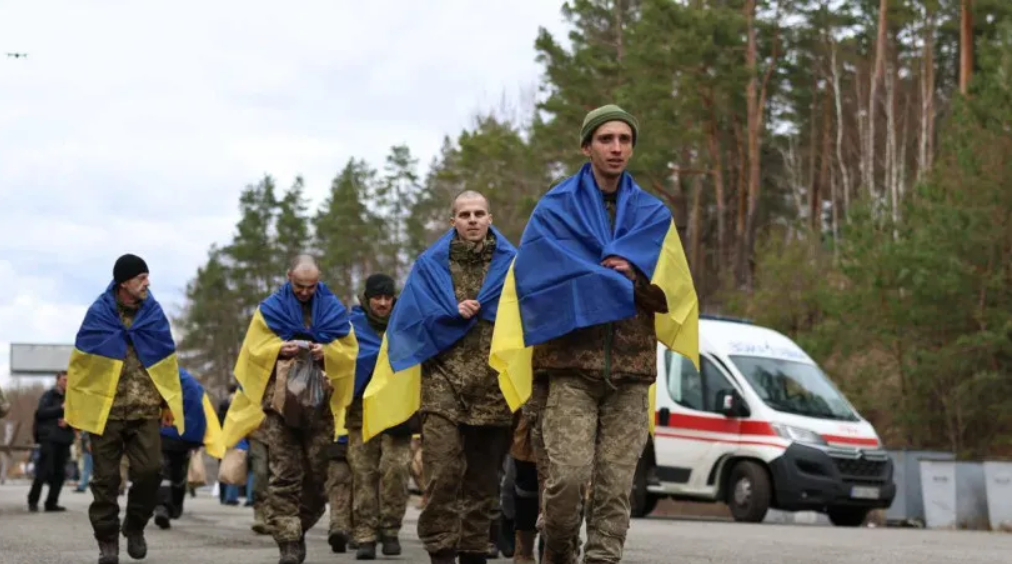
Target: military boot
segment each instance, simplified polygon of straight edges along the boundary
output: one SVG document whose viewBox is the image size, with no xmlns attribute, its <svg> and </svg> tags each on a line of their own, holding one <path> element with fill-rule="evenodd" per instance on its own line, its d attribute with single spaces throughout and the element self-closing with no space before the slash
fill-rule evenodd
<svg viewBox="0 0 1012 564">
<path fill-rule="evenodd" d="M 139 532 L 123 533 L 127 540 L 127 552 L 130 557 L 136 560 L 140 560 L 145 558 L 147 553 L 147 547 L 145 538 L 143 532 Z"/>
<path fill-rule="evenodd" d="M 166 530 L 171 528 L 170 515 L 169 510 L 164 506 L 160 505 L 155 508 L 154 515 L 154 523 L 161 529 Z"/>
<path fill-rule="evenodd" d="M 286 541 L 279 543 L 280 557 L 278 564 L 300 564 L 299 553 L 299 545 L 298 541 Z"/>
<path fill-rule="evenodd" d="M 535 535 L 535 531 L 523 531 L 517 530 L 515 533 L 515 549 L 513 559 L 514 563 L 519 564 L 534 564 L 536 561 L 534 557 Z"/>
<path fill-rule="evenodd" d="M 347 534 L 341 531 L 336 531 L 329 533 L 328 542 L 334 553 L 345 553 L 347 550 L 348 538 Z"/>
<path fill-rule="evenodd" d="M 298 558 L 298 563 L 301 564 L 306 560 L 307 554 L 307 548 L 305 540 L 305 535 L 304 533 L 296 544 L 296 550 Z"/>
<path fill-rule="evenodd" d="M 433 553 L 429 553 L 430 559 L 430 564 L 455 564 L 455 552 L 450 550 Z"/>
<path fill-rule="evenodd" d="M 460 553 L 458 556 L 458 564 L 486 564 L 488 560 L 488 555 L 484 553 Z"/>
<path fill-rule="evenodd" d="M 98 560 L 98 564 L 119 564 L 119 548 L 118 539 L 114 538 L 110 540 L 99 541 L 98 543 L 100 551 L 100 555 Z"/>
<path fill-rule="evenodd" d="M 359 543 L 356 554 L 356 560 L 375 560 L 376 556 L 376 541 L 370 541 Z"/>
<path fill-rule="evenodd" d="M 402 554 L 402 549 L 397 535 L 385 535 L 381 537 L 382 550 L 382 554 L 386 556 L 396 556 Z"/>
</svg>

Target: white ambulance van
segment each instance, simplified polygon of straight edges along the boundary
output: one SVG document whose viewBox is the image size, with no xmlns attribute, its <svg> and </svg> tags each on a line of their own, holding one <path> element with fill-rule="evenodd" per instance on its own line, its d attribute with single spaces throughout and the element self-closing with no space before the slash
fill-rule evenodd
<svg viewBox="0 0 1012 564">
<path fill-rule="evenodd" d="M 864 420 L 818 366 L 796 343 L 778 332 L 740 320 L 700 316 L 700 371 L 686 358 L 659 345 L 656 387 L 656 424 L 654 437 L 648 442 L 637 469 L 631 498 L 634 518 L 648 515 L 660 498 L 726 503 L 736 521 L 761 522 L 770 507 L 790 511 L 809 510 L 823 512 L 837 526 L 860 526 L 871 509 L 889 507 L 895 495 L 892 464 L 872 426 Z"/>
</svg>

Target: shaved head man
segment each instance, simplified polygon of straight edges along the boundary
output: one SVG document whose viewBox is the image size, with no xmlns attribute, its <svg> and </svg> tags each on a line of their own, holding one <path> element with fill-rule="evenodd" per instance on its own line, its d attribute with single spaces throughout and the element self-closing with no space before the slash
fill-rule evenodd
<svg viewBox="0 0 1012 564">
<path fill-rule="evenodd" d="M 313 257 L 307 254 L 300 254 L 293 259 L 287 273 L 287 277 L 292 287 L 293 292 L 300 302 L 306 303 L 311 300 L 315 292 L 320 279 L 320 270 Z"/>
<path fill-rule="evenodd" d="M 483 195 L 474 191 L 468 190 L 461 193 L 455 198 L 451 207 L 451 224 L 456 230 L 458 236 L 464 240 L 481 246 L 487 237 L 489 229 L 492 223 L 492 218 L 488 201 Z"/>
</svg>

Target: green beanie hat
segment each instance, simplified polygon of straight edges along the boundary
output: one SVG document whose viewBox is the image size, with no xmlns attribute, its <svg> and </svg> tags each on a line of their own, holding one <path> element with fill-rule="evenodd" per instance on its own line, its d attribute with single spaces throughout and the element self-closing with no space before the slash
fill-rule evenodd
<svg viewBox="0 0 1012 564">
<path fill-rule="evenodd" d="M 635 146 L 638 134 L 638 123 L 634 117 L 617 105 L 609 104 L 595 109 L 589 112 L 584 119 L 581 131 L 581 147 L 588 143 L 596 129 L 605 123 L 612 121 L 622 121 L 629 125 L 632 130 L 633 140 L 633 145 Z"/>
</svg>

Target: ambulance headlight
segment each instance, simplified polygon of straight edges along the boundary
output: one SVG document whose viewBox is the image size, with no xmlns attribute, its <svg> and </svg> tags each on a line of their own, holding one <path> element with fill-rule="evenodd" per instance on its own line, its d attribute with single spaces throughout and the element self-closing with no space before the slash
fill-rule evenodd
<svg viewBox="0 0 1012 564">
<path fill-rule="evenodd" d="M 823 437 L 817 433 L 808 429 L 777 423 L 771 423 L 771 427 L 775 431 L 777 435 L 785 439 L 801 443 L 820 445 L 828 445 Z"/>
</svg>

